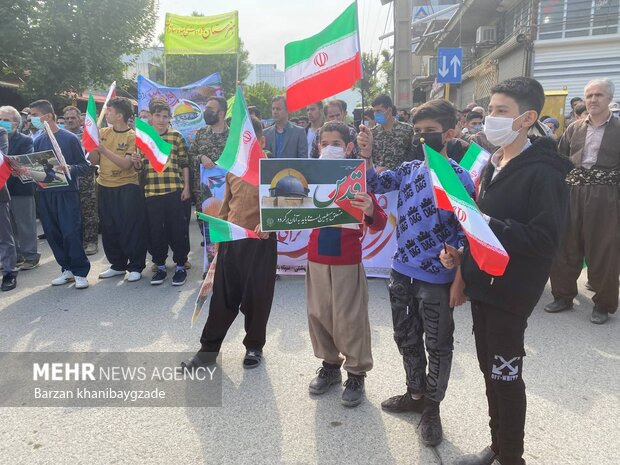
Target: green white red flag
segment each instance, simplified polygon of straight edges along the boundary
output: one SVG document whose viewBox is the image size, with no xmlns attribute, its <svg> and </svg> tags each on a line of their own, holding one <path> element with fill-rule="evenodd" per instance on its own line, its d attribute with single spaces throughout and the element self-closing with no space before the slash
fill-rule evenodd
<svg viewBox="0 0 620 465">
<path fill-rule="evenodd" d="M 288 111 L 292 112 L 311 104 L 351 88 L 357 80 L 362 77 L 362 71 L 357 10 L 357 5 L 355 1 L 344 12 L 322 31 L 315 35 L 306 39 L 289 43 L 285 47 L 285 75 L 287 102 Z"/>
<path fill-rule="evenodd" d="M 11 167 L 9 164 L 8 158 L 4 155 L 2 151 L 0 151 L 0 189 L 2 189 L 11 175 Z"/>
<path fill-rule="evenodd" d="M 216 164 L 236 175 L 252 185 L 258 186 L 259 166 L 259 160 L 265 156 L 255 133 L 251 118 L 248 111 L 241 87 L 237 87 L 232 110 L 232 116 L 229 134 L 225 147 Z"/>
<path fill-rule="evenodd" d="M 246 239 L 259 239 L 259 236 L 253 231 L 242 227 L 221 219 L 197 212 L 198 219 L 208 223 L 209 239 L 214 243 L 225 242 Z"/>
<path fill-rule="evenodd" d="M 82 135 L 82 144 L 86 152 L 89 153 L 98 147 L 99 147 L 99 138 L 96 120 L 96 106 L 94 98 L 92 94 L 89 94 L 89 97 L 86 115 L 84 121 L 84 129 Z"/>
<path fill-rule="evenodd" d="M 152 126 L 138 118 L 135 121 L 136 145 L 144 154 L 149 160 L 155 171 L 160 172 L 164 170 L 170 154 L 172 147 L 170 143 L 165 142 Z"/>
<path fill-rule="evenodd" d="M 460 163 L 460 166 L 468 171 L 471 177 L 477 193 L 479 188 L 482 172 L 488 163 L 491 157 L 491 153 L 487 151 L 476 143 L 471 143 L 468 149 L 464 155 Z"/>
<path fill-rule="evenodd" d="M 477 206 L 464 187 L 448 161 L 440 154 L 425 144 L 424 147 L 426 159 L 430 172 L 434 190 L 436 195 L 438 208 L 445 208 L 445 202 L 449 203 L 453 212 L 461 225 L 468 240 L 472 256 L 482 271 L 494 276 L 503 276 L 510 257 L 483 217 Z"/>
</svg>

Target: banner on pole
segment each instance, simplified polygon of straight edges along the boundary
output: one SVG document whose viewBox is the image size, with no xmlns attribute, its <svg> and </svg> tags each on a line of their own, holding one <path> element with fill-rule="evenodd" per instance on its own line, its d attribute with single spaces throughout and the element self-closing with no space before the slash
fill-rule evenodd
<svg viewBox="0 0 620 465">
<path fill-rule="evenodd" d="M 166 99 L 171 108 L 172 119 L 171 123 L 173 128 L 181 132 L 188 144 L 192 142 L 197 131 L 204 126 L 203 112 L 208 99 L 213 96 L 223 96 L 222 85 L 220 73 L 216 72 L 198 81 L 182 87 L 168 87 L 150 80 L 141 75 L 137 77 L 138 93 L 138 110 L 148 110 L 150 100 L 156 97 L 162 97 Z"/>
<path fill-rule="evenodd" d="M 217 54 L 238 54 L 239 43 L 238 24 L 238 11 L 213 16 L 182 16 L 166 13 L 164 37 L 164 54 L 202 54 L 206 55 Z"/>
</svg>

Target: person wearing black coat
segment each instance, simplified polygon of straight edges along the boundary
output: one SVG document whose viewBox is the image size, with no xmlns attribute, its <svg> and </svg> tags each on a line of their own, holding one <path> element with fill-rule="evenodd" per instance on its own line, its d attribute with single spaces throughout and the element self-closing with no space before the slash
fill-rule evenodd
<svg viewBox="0 0 620 465">
<path fill-rule="evenodd" d="M 536 121 L 544 103 L 544 90 L 535 79 L 520 77 L 507 80 L 493 88 L 489 108 L 490 114 L 485 122 L 485 134 L 492 144 L 500 147 L 493 155 L 483 174 L 477 205 L 509 256 L 509 261 L 503 276 L 492 276 L 481 270 L 466 246 L 461 258 L 455 250 L 441 254 L 442 263 L 448 267 L 456 265 L 460 259 L 465 294 L 470 298 L 477 356 L 484 377 L 490 417 L 491 445 L 478 454 L 465 456 L 456 462 L 461 465 L 523 465 L 526 406 L 525 385 L 522 376 L 524 351 L 524 336 L 528 318 L 542 294 L 567 221 L 568 191 L 565 179 L 572 166 L 568 159 L 558 154 L 556 142 L 547 137 L 528 139 L 528 130 Z"/>
</svg>

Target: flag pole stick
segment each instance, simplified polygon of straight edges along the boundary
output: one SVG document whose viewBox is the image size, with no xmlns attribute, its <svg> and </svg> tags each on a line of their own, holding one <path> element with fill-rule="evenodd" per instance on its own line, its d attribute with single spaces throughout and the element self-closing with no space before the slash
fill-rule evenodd
<svg viewBox="0 0 620 465">
<path fill-rule="evenodd" d="M 166 55 L 165 52 L 163 56 L 164 72 L 164 85 L 167 85 L 167 62 Z"/>
<path fill-rule="evenodd" d="M 97 127 L 100 128 L 104 118 L 105 114 L 106 113 L 108 104 L 111 99 L 114 92 L 116 88 L 116 81 L 114 81 L 111 85 L 108 92 L 102 108 L 102 110 L 97 121 Z"/>
<path fill-rule="evenodd" d="M 235 90 L 236 92 L 236 88 L 239 84 L 239 71 L 240 55 L 241 54 L 237 53 L 236 60 L 236 69 L 235 86 Z"/>
<path fill-rule="evenodd" d="M 356 8 L 357 33 L 358 48 L 360 55 L 360 60 L 361 76 L 360 80 L 361 102 L 361 123 L 363 126 L 364 120 L 365 103 L 364 94 L 364 74 L 362 54 L 361 43 L 360 39 L 359 16 L 359 7 L 358 0 L 355 0 Z"/>
</svg>

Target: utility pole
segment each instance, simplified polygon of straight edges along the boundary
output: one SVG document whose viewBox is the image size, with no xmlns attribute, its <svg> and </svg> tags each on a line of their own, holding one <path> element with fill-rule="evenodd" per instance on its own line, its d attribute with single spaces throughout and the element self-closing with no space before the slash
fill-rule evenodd
<svg viewBox="0 0 620 465">
<path fill-rule="evenodd" d="M 395 106 L 399 109 L 410 109 L 413 103 L 412 94 L 412 51 L 411 46 L 412 0 L 393 0 L 394 4 L 393 9 L 394 15 L 394 60 L 393 99 Z"/>
</svg>

